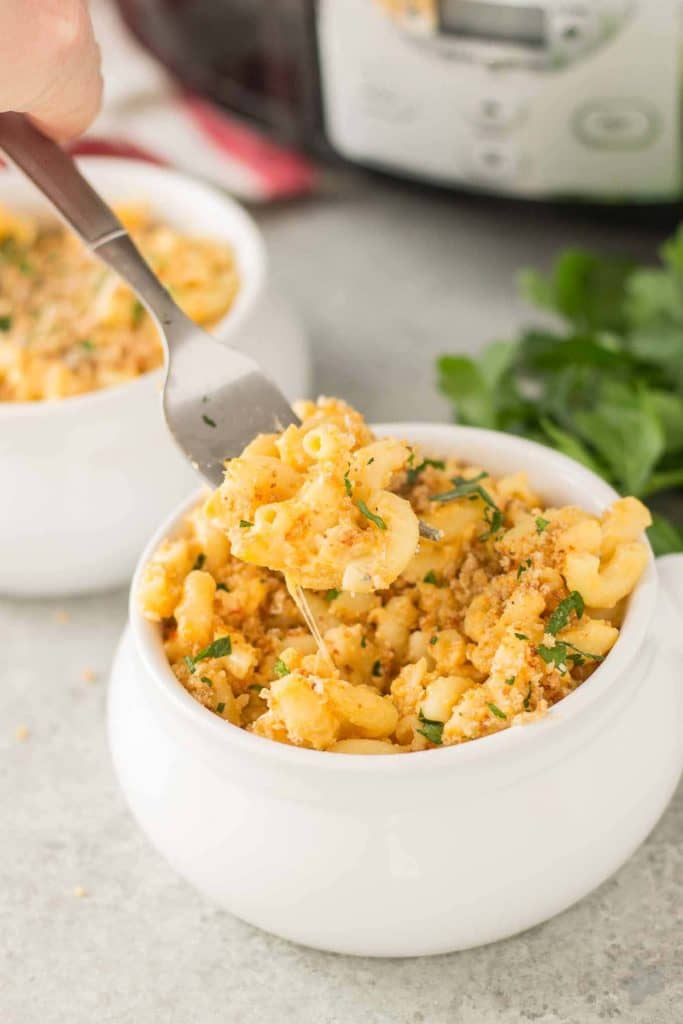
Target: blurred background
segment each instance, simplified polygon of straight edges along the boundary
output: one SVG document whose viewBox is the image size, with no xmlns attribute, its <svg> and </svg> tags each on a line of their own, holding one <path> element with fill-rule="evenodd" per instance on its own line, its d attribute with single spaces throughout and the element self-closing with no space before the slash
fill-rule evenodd
<svg viewBox="0 0 683 1024">
<path fill-rule="evenodd" d="M 650 280 L 641 266 L 656 263 L 661 244 L 678 227 L 682 189 L 680 52 L 681 4 L 668 0 L 653 5 L 624 0 L 224 0 L 95 0 L 93 11 L 104 55 L 105 109 L 77 150 L 130 153 L 181 168 L 225 188 L 250 206 L 268 242 L 271 282 L 297 309 L 310 340 L 316 392 L 342 394 L 373 420 L 444 419 L 455 413 L 462 421 L 525 433 L 579 457 L 624 490 L 646 495 L 657 490 L 656 508 L 671 509 L 670 493 L 683 483 L 683 417 L 680 393 L 683 360 L 683 277 L 670 265 Z M 460 358 L 480 358 L 490 342 L 507 342 L 507 355 L 491 380 L 485 367 Z M 547 272 L 555 264 L 556 277 L 519 288 L 519 273 L 531 265 Z M 600 422 L 578 423 L 576 406 L 607 409 Z M 632 455 L 636 468 L 624 466 L 623 450 L 635 436 L 649 439 Z M 487 393 L 477 404 L 462 399 L 474 391 Z M 605 346 L 620 353 L 606 366 Z M 461 362 L 436 363 L 446 353 Z"/>
</svg>

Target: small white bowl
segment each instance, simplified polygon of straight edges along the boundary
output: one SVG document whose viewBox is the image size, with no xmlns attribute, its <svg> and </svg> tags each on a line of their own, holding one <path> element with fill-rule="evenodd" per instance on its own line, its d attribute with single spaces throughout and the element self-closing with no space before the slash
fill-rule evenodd
<svg viewBox="0 0 683 1024">
<path fill-rule="evenodd" d="M 501 939 L 550 918 L 598 886 L 629 857 L 660 817 L 680 776 L 683 759 L 683 694 L 680 684 L 681 642 L 674 604 L 683 600 L 683 556 L 659 560 L 664 584 L 658 592 L 656 567 L 652 560 L 632 597 L 620 636 L 612 652 L 590 679 L 533 725 L 513 728 L 465 745 L 393 757 L 336 755 L 278 744 L 230 726 L 197 703 L 176 680 L 167 664 L 158 628 L 141 618 L 135 601 L 142 568 L 162 539 L 174 531 L 193 498 L 164 522 L 143 553 L 132 587 L 129 626 L 116 657 L 109 693 L 109 739 L 119 782 L 138 822 L 164 857 L 206 896 L 250 923 L 299 943 L 337 952 L 375 956 L 413 956 L 457 950 Z M 522 439 L 485 430 L 437 425 L 395 424 L 377 430 L 415 441 L 432 454 L 455 453 L 498 474 L 525 468 L 533 488 L 554 504 L 575 503 L 597 514 L 618 496 L 605 482 L 561 454 Z"/>
<path fill-rule="evenodd" d="M 58 401 L 25 403 L 0 403 L 0 490 L 3 496 L 0 538 L 0 592 L 18 595 L 48 595 L 87 592 L 127 583 L 142 545 L 166 511 L 197 486 L 197 477 L 168 435 L 160 409 L 161 368 L 121 385 Z M 169 170 L 138 161 L 93 157 L 79 160 L 80 168 L 102 195 L 113 204 L 145 201 L 152 213 L 181 231 L 226 240 L 234 249 L 240 275 L 240 289 L 232 309 L 212 331 L 217 338 L 251 354 L 275 376 L 291 400 L 308 393 L 308 361 L 303 341 L 289 315 L 266 292 L 266 257 L 260 232 L 239 204 L 210 187 Z M 14 210 L 55 219 L 45 201 L 24 178 L 11 172 L 0 173 L 0 203 Z"/>
</svg>

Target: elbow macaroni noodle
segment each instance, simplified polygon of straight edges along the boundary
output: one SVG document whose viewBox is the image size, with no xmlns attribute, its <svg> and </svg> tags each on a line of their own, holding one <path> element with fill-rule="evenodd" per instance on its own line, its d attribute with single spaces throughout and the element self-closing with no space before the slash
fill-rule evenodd
<svg viewBox="0 0 683 1024">
<path fill-rule="evenodd" d="M 389 587 L 407 565 L 418 546 L 418 521 L 410 502 L 387 488 L 405 467 L 412 450 L 407 443 L 391 439 L 373 441 L 359 414 L 335 400 L 323 400 L 318 407 L 307 401 L 295 407 L 303 425 L 288 427 L 281 436 L 264 434 L 246 448 L 241 457 L 228 462 L 224 482 L 204 506 L 207 517 L 227 534 L 234 557 L 284 573 L 293 584 L 316 590 L 335 589 L 366 594 Z"/>
<path fill-rule="evenodd" d="M 523 472 L 495 479 L 456 458 L 430 459 L 402 440 L 374 438 L 358 413 L 336 399 L 322 399 L 297 406 L 302 423 L 277 436 L 260 437 L 227 466 L 224 485 L 187 517 L 179 535 L 165 541 L 146 568 L 139 597 L 145 616 L 160 623 L 168 658 L 178 680 L 202 704 L 235 725 L 274 741 L 339 753 L 400 753 L 465 742 L 538 718 L 587 679 L 616 642 L 627 598 L 647 564 L 648 550 L 638 538 L 649 522 L 649 512 L 635 498 L 620 499 L 599 518 L 572 506 L 548 509 L 530 489 Z M 330 657 L 321 654 L 291 598 L 282 574 L 307 588 L 307 599 Z M 443 531 L 440 542 L 418 538 L 418 518 Z"/>
<path fill-rule="evenodd" d="M 156 327 L 129 289 L 95 259 L 72 233 L 53 223 L 42 225 L 32 219 L 15 216 L 0 207 L 0 401 L 21 402 L 63 398 L 118 384 L 161 366 L 163 358 Z M 169 288 L 184 311 L 199 324 L 210 326 L 223 317 L 231 307 L 240 285 L 233 255 L 228 246 L 211 240 L 186 237 L 153 219 L 142 206 L 119 209 L 120 218 L 163 283 Z"/>
</svg>

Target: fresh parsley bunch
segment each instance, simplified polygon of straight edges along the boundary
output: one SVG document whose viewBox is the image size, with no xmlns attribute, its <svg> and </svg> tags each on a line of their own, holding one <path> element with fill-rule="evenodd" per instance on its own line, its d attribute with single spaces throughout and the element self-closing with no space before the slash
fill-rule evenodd
<svg viewBox="0 0 683 1024">
<path fill-rule="evenodd" d="M 538 308 L 558 314 L 564 325 L 557 329 L 533 328 L 524 330 L 516 340 L 496 342 L 488 346 L 479 359 L 447 354 L 438 360 L 439 387 L 453 401 L 460 422 L 523 435 L 564 452 L 606 478 L 618 491 L 647 499 L 658 493 L 683 489 L 683 225 L 661 251 L 661 264 L 655 268 L 640 267 L 628 260 L 606 257 L 574 248 L 561 253 L 548 278 L 531 269 L 520 275 L 521 292 Z M 657 554 L 683 550 L 683 530 L 657 514 L 649 536 Z"/>
</svg>

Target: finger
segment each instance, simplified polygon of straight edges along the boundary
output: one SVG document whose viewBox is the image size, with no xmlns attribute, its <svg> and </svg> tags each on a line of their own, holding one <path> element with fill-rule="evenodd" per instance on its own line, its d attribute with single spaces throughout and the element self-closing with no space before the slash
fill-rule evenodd
<svg viewBox="0 0 683 1024">
<path fill-rule="evenodd" d="M 12 109 L 26 112 L 49 134 L 63 142 L 85 129 L 95 116 L 101 100 L 102 86 L 99 54 L 85 0 L 3 0 L 0 4 L 0 61 L 3 71 L 0 81 L 0 109 Z"/>
</svg>

